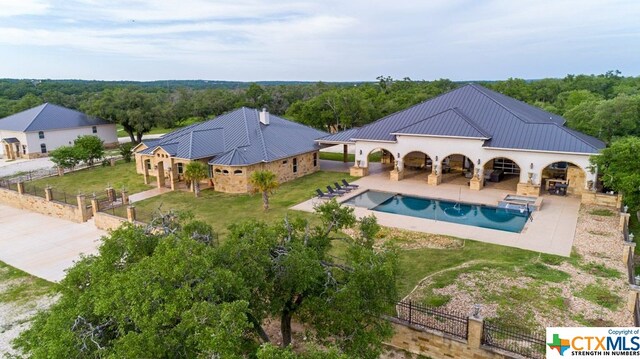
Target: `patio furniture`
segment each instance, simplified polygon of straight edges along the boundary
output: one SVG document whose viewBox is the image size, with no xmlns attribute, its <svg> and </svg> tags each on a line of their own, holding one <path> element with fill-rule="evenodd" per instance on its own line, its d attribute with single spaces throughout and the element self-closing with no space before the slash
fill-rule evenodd
<svg viewBox="0 0 640 359">
<path fill-rule="evenodd" d="M 493 182 L 499 182 L 502 180 L 504 173 L 502 170 L 493 170 L 490 176 L 490 181 Z"/>
<path fill-rule="evenodd" d="M 341 196 L 347 192 L 343 190 L 334 190 L 329 184 L 327 187 L 328 193 L 336 195 Z"/>
<path fill-rule="evenodd" d="M 345 187 L 356 189 L 360 187 L 358 186 L 360 185 L 350 184 L 344 179 L 341 180 L 341 181 Z"/>
<path fill-rule="evenodd" d="M 337 182 L 334 182 L 334 186 L 337 190 L 341 190 L 347 192 L 349 192 L 354 189 L 353 188 L 345 187 L 340 186 Z"/>
<path fill-rule="evenodd" d="M 321 199 L 325 198 L 330 199 L 335 197 L 336 195 L 337 194 L 325 193 L 320 190 L 321 189 L 316 189 L 317 197 Z"/>
</svg>

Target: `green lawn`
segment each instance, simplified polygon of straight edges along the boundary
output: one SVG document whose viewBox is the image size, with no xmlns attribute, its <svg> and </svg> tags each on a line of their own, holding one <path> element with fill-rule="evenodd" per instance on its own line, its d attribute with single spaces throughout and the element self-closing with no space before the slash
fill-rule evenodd
<svg viewBox="0 0 640 359">
<path fill-rule="evenodd" d="M 343 161 L 343 153 L 325 152 L 320 152 L 320 159 L 324 160 L 339 161 Z M 380 162 L 381 158 L 381 152 L 377 152 L 369 155 L 369 162 Z M 355 154 L 348 154 L 348 162 L 355 162 Z"/>
<path fill-rule="evenodd" d="M 192 212 L 196 217 L 207 222 L 219 233 L 224 234 L 230 224 L 249 219 L 258 219 L 268 221 L 280 220 L 288 213 L 299 216 L 310 218 L 311 214 L 298 211 L 290 211 L 288 208 L 313 197 L 316 188 L 324 189 L 328 185 L 343 178 L 349 181 L 355 179 L 346 173 L 324 172 L 317 172 L 292 181 L 283 183 L 277 191 L 270 197 L 270 208 L 267 212 L 262 209 L 262 199 L 260 194 L 227 194 L 208 190 L 202 191 L 200 198 L 195 198 L 193 193 L 180 191 L 172 192 L 136 203 L 139 220 L 148 220 L 149 215 L 159 208 L 165 211 L 170 209 L 183 211 L 187 210 Z"/>
<path fill-rule="evenodd" d="M 50 293 L 55 290 L 56 284 L 47 281 L 30 275 L 24 272 L 10 266 L 0 261 L 0 302 L 8 303 L 7 302 L 23 304 L 31 300 Z"/>
<path fill-rule="evenodd" d="M 100 194 L 104 193 L 105 188 L 110 185 L 118 191 L 125 187 L 130 194 L 139 192 L 153 188 L 153 186 L 145 185 L 143 180 L 143 176 L 136 173 L 135 166 L 135 162 L 127 163 L 123 161 L 117 161 L 114 167 L 109 166 L 103 167 L 99 165 L 92 168 L 80 170 L 72 173 L 68 173 L 61 177 L 57 176 L 40 179 L 24 184 L 28 188 L 34 185 L 38 187 L 43 188 L 49 185 L 53 187 L 55 191 L 59 191 L 74 195 L 80 192 L 88 195 L 93 193 Z"/>
</svg>

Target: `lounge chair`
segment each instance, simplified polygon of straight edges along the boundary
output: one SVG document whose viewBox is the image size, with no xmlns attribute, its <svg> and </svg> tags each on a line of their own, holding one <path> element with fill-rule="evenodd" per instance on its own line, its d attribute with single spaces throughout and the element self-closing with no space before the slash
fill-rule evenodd
<svg viewBox="0 0 640 359">
<path fill-rule="evenodd" d="M 330 199 L 335 197 L 336 195 L 337 194 L 325 193 L 320 190 L 321 189 L 316 189 L 317 197 L 323 199 L 321 198 L 325 198 Z"/>
<path fill-rule="evenodd" d="M 347 192 L 343 190 L 334 190 L 329 184 L 327 187 L 328 193 L 336 195 L 341 196 Z"/>
<path fill-rule="evenodd" d="M 344 179 L 341 180 L 341 181 L 345 187 L 355 189 L 359 188 L 359 185 L 351 184 L 350 184 Z"/>
<path fill-rule="evenodd" d="M 348 192 L 349 192 L 355 188 L 346 187 L 342 187 L 336 182 L 334 182 L 334 187 L 338 190 L 342 190 Z"/>
</svg>

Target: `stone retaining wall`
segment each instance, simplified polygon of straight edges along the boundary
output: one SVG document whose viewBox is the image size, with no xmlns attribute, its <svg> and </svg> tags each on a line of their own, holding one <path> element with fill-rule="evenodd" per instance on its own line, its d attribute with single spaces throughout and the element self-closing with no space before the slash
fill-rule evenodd
<svg viewBox="0 0 640 359">
<path fill-rule="evenodd" d="M 107 213 L 101 212 L 97 212 L 94 216 L 94 222 L 95 226 L 99 229 L 106 230 L 114 230 L 121 226 L 123 223 L 128 222 L 127 219 L 112 215 Z"/>
<path fill-rule="evenodd" d="M 613 207 L 620 210 L 622 203 L 622 197 L 620 194 L 612 195 L 601 193 L 592 192 L 584 191 L 581 196 L 581 203 L 585 204 L 594 205 L 598 205 L 602 206 Z"/>
<path fill-rule="evenodd" d="M 39 213 L 53 217 L 72 221 L 80 223 L 84 222 L 90 218 L 90 211 L 84 210 L 84 214 L 77 206 L 53 201 L 48 201 L 44 198 L 27 194 L 21 194 L 17 192 L 2 188 L 0 188 L 0 203 L 16 208 Z"/>
</svg>

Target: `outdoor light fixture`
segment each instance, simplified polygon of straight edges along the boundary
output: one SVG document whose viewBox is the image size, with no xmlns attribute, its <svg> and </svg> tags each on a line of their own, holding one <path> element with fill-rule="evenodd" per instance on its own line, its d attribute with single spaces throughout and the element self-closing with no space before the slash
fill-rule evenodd
<svg viewBox="0 0 640 359">
<path fill-rule="evenodd" d="M 479 164 L 480 166 L 481 161 L 479 158 L 477 161 L 478 166 Z"/>
<path fill-rule="evenodd" d="M 359 153 L 361 155 L 362 155 L 362 151 L 360 148 Z"/>
<path fill-rule="evenodd" d="M 633 242 L 634 240 L 634 235 L 633 233 L 629 233 L 628 237 L 629 241 L 629 242 Z"/>
<path fill-rule="evenodd" d="M 400 153 L 397 153 L 397 158 L 400 158 Z"/>
<path fill-rule="evenodd" d="M 623 213 L 627 213 L 628 211 L 628 207 L 629 209 L 628 205 L 625 205 L 623 208 Z"/>
<path fill-rule="evenodd" d="M 435 156 L 435 161 L 438 161 L 438 156 Z"/>
</svg>

